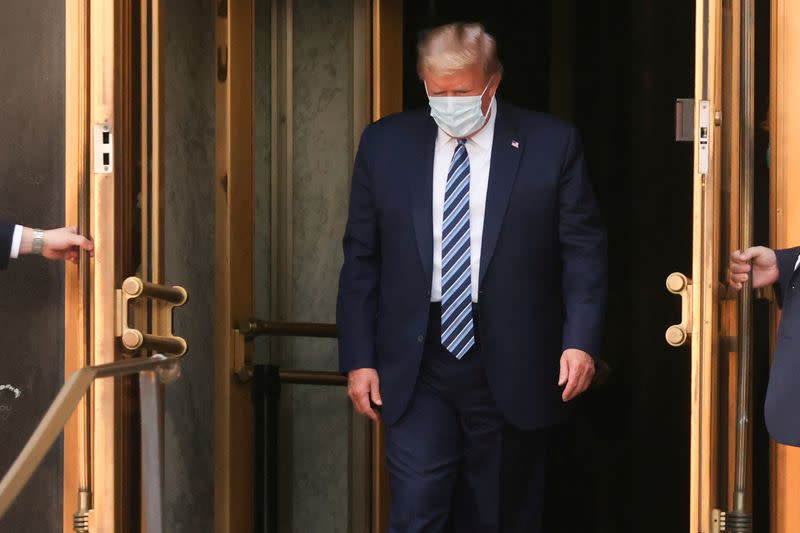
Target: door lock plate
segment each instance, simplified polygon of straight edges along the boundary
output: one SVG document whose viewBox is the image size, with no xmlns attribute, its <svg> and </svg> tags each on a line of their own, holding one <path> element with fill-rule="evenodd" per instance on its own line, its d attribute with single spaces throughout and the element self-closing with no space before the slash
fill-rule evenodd
<svg viewBox="0 0 800 533">
<path fill-rule="evenodd" d="M 112 130 L 110 124 L 106 123 L 94 124 L 94 174 L 109 174 L 113 172 L 113 143 Z"/>
<path fill-rule="evenodd" d="M 708 174 L 710 166 L 710 144 L 711 112 L 710 102 L 707 100 L 701 100 L 699 109 L 698 118 L 698 172 L 701 174 Z"/>
</svg>

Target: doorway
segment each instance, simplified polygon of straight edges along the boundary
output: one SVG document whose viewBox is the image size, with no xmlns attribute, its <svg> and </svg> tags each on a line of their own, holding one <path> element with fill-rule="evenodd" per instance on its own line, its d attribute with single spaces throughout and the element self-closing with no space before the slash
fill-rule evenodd
<svg viewBox="0 0 800 533">
<path fill-rule="evenodd" d="M 369 118 L 368 100 L 379 84 L 369 58 L 370 38 L 370 8 L 382 2 L 218 1 L 212 13 L 184 0 L 166 10 L 163 97 L 154 96 L 169 151 L 154 158 L 165 168 L 165 271 L 169 280 L 188 280 L 194 299 L 175 322 L 194 346 L 182 382 L 166 396 L 167 499 L 172 530 L 210 530 L 213 518 L 220 532 L 248 522 L 252 494 L 250 388 L 235 373 L 233 328 L 253 313 L 283 320 L 330 320 L 352 154 L 360 129 Z M 481 20 L 498 39 L 506 74 L 500 95 L 521 106 L 553 113 L 576 123 L 584 136 L 590 173 L 610 233 L 611 287 L 605 357 L 614 371 L 610 382 L 581 400 L 577 423 L 563 430 L 552 462 L 549 509 L 552 532 L 626 532 L 641 529 L 669 532 L 686 530 L 688 520 L 690 352 L 666 346 L 662 331 L 680 318 L 680 302 L 663 287 L 669 272 L 692 270 L 692 148 L 674 142 L 674 98 L 693 95 L 694 1 L 688 0 L 664 6 L 654 0 L 625 2 L 616 10 L 575 0 L 537 0 L 514 6 L 514 11 L 492 11 L 475 1 L 433 0 L 406 4 L 394 24 L 404 36 L 403 62 L 382 64 L 383 74 L 401 65 L 405 109 L 426 103 L 414 69 L 416 38 L 422 29 L 453 20 Z M 345 396 L 333 390 L 294 390 L 285 395 L 282 479 L 282 531 L 355 531 L 352 494 L 367 483 L 353 477 L 353 466 L 365 463 L 353 446 L 361 420 L 354 419 Z M 332 343 L 291 342 L 291 351 L 265 345 L 250 347 L 258 360 L 333 370 L 336 356 Z M 766 439 L 757 440 L 758 475 L 765 475 Z M 764 221 L 764 186 L 756 193 Z M 762 96 L 767 61 L 763 61 L 759 77 Z M 758 490 L 760 507 L 768 504 L 765 490 Z M 212 476 L 224 477 L 212 493 Z M 770 37 L 761 31 L 759 50 Z M 760 2 L 761 21 L 768 2 Z"/>
<path fill-rule="evenodd" d="M 691 353 L 687 346 L 673 349 L 664 341 L 664 329 L 680 319 L 680 301 L 665 290 L 664 281 L 671 272 L 692 272 L 693 145 L 675 143 L 675 99 L 694 92 L 695 2 L 627 1 L 612 9 L 607 4 L 557 0 L 536 0 L 501 9 L 479 1 L 432 0 L 404 5 L 404 108 L 411 109 L 426 105 L 425 94 L 416 74 L 416 43 L 423 30 L 452 21 L 480 21 L 497 40 L 499 56 L 505 70 L 498 97 L 525 108 L 548 112 L 577 124 L 584 141 L 589 172 L 609 233 L 609 301 L 604 358 L 613 369 L 610 381 L 580 399 L 575 423 L 559 430 L 559 440 L 550 462 L 548 532 L 622 532 L 639 530 L 646 523 L 648 531 L 669 532 L 686 530 L 688 523 Z M 768 448 L 759 411 L 756 407 L 755 516 L 768 520 Z M 766 309 L 759 303 L 755 316 L 756 406 L 762 401 L 768 345 Z M 767 242 L 768 191 L 762 187 L 769 179 L 756 179 L 756 242 Z M 766 117 L 769 57 L 761 56 L 756 77 L 756 117 Z M 759 2 L 756 53 L 769 53 L 769 2 Z M 756 154 L 763 153 L 765 134 L 756 139 Z M 766 177 L 766 165 L 759 165 L 756 176 Z"/>
</svg>

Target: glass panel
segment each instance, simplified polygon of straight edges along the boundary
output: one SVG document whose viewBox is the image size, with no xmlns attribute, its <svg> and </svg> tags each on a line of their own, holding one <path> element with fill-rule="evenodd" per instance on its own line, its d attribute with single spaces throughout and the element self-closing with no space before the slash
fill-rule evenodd
<svg viewBox="0 0 800 533">
<path fill-rule="evenodd" d="M 352 160 L 352 70 L 353 66 L 352 1 L 296 0 L 293 4 L 293 40 L 292 45 L 293 105 L 291 198 L 292 266 L 290 307 L 292 321 L 334 322 L 339 267 L 341 263 L 341 234 L 345 224 Z M 316 389 L 296 386 L 292 391 L 293 424 L 292 531 L 318 531 L 343 532 L 347 530 L 348 444 L 348 398 L 341 388 Z M 323 340 L 298 340 L 291 349 L 295 368 L 336 370 L 338 357 L 335 343 Z"/>
<path fill-rule="evenodd" d="M 182 363 L 181 378 L 165 388 L 165 437 L 164 531 L 200 533 L 213 531 L 213 367 L 214 265 L 214 196 L 215 44 L 215 9 L 206 3 L 200 5 L 194 0 L 162 2 L 163 45 L 164 181 L 164 282 L 185 286 L 190 294 L 187 304 L 175 310 L 173 327 L 176 334 L 186 338 L 190 349 Z"/>
<path fill-rule="evenodd" d="M 354 119 L 354 77 L 358 74 L 354 65 L 354 1 L 299 0 L 278 2 L 256 1 L 255 101 L 255 163 L 256 219 L 255 251 L 256 307 L 258 315 L 278 321 L 334 323 L 335 303 L 341 257 L 341 237 L 345 222 L 355 138 L 363 126 Z M 352 427 L 349 400 L 341 387 L 283 386 L 281 420 L 279 517 L 282 531 L 347 531 L 350 487 L 349 441 Z M 258 345 L 257 361 L 277 364 L 286 369 L 336 371 L 337 359 L 336 343 L 330 340 L 300 340 Z M 365 70 L 366 61 L 356 67 Z"/>
<path fill-rule="evenodd" d="M 271 147 L 273 125 L 271 120 L 273 92 L 271 72 L 272 66 L 272 2 L 265 0 L 257 0 L 254 7 L 255 25 L 254 74 L 254 158 L 255 221 L 254 228 L 254 279 L 255 315 L 260 318 L 270 317 L 271 300 L 270 281 L 272 256 L 271 251 L 271 203 L 272 145 Z M 268 361 L 266 336 L 255 340 L 255 359 L 257 363 L 265 365 Z"/>
</svg>

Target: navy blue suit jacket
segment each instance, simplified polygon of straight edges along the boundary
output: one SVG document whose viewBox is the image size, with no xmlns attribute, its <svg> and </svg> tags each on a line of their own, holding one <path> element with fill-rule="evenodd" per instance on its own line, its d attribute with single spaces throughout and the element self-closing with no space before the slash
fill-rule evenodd
<svg viewBox="0 0 800 533">
<path fill-rule="evenodd" d="M 479 280 L 479 340 L 487 378 L 499 408 L 510 423 L 528 429 L 550 426 L 566 415 L 557 381 L 562 350 L 574 347 L 599 356 L 607 293 L 606 237 L 585 170 L 582 146 L 576 128 L 555 118 L 498 102 L 486 203 Z M 433 255 L 432 189 L 434 152 L 437 128 L 426 109 L 393 115 L 369 126 L 363 133 L 354 168 L 348 221 L 343 241 L 344 255 L 337 306 L 340 371 L 375 367 L 379 372 L 383 420 L 390 425 L 402 415 L 414 390 L 421 362 L 430 307 Z"/>
<path fill-rule="evenodd" d="M 6 222 L 0 221 L 0 270 L 6 269 L 10 258 L 10 254 L 15 226 L 15 224 L 11 224 Z"/>
<path fill-rule="evenodd" d="M 779 304 L 783 310 L 777 336 L 765 405 L 765 421 L 771 436 L 781 443 L 800 447 L 800 288 L 795 265 L 800 254 L 800 248 L 776 251 L 778 262 L 780 277 L 775 289 Z"/>
</svg>

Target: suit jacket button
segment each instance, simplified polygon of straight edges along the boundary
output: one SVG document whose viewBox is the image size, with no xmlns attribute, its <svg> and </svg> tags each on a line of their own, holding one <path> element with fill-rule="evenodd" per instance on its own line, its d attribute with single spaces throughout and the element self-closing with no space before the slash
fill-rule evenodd
<svg viewBox="0 0 800 533">
<path fill-rule="evenodd" d="M 419 335 L 417 339 L 419 343 L 423 343 L 424 341 L 424 337 L 423 335 Z"/>
</svg>

